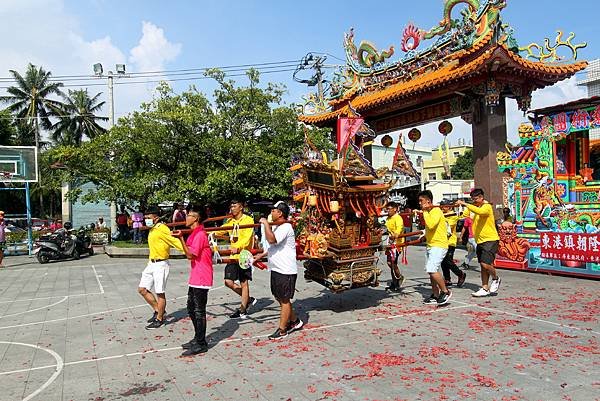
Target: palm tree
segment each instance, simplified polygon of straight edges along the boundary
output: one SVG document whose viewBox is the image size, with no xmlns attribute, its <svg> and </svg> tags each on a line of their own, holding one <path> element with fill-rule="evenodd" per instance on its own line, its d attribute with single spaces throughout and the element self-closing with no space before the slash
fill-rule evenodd
<svg viewBox="0 0 600 401">
<path fill-rule="evenodd" d="M 24 76 L 14 70 L 9 70 L 17 84 L 8 88 L 7 91 L 9 95 L 0 97 L 0 102 L 9 104 L 7 109 L 15 114 L 16 118 L 32 124 L 35 129 L 35 145 L 39 150 L 40 128 L 40 122 L 43 129 L 50 129 L 52 125 L 49 118 L 50 111 L 51 107 L 58 107 L 61 103 L 48 97 L 52 95 L 61 95 L 60 87 L 64 85 L 59 82 L 53 82 L 51 79 L 51 73 L 44 70 L 41 66 L 37 67 L 30 63 Z"/>
<path fill-rule="evenodd" d="M 98 102 L 101 92 L 91 98 L 86 90 L 80 89 L 78 90 L 69 90 L 67 95 L 62 95 L 65 102 L 58 107 L 52 107 L 53 112 L 60 120 L 52 126 L 52 137 L 55 142 L 66 145 L 80 145 L 83 138 L 86 137 L 92 139 L 106 130 L 98 124 L 98 121 L 107 121 L 109 117 L 101 117 L 94 115 L 105 105 L 104 101 Z"/>
</svg>

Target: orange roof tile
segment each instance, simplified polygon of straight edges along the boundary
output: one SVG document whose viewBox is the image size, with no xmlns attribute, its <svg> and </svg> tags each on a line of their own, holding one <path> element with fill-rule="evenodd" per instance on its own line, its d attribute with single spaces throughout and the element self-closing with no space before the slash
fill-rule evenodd
<svg viewBox="0 0 600 401">
<path fill-rule="evenodd" d="M 549 76 L 549 81 L 556 81 L 564 79 L 583 69 L 588 65 L 586 61 L 569 64 L 560 64 L 554 65 L 526 60 L 511 51 L 504 45 L 497 45 L 485 51 L 475 58 L 462 64 L 454 56 L 449 63 L 437 69 L 417 76 L 411 80 L 394 84 L 380 90 L 365 93 L 348 100 L 356 111 L 367 110 L 389 102 L 417 95 L 421 93 L 447 84 L 454 81 L 465 80 L 474 74 L 478 73 L 479 69 L 498 52 L 508 55 L 507 59 L 517 64 L 520 69 L 530 73 L 537 72 Z M 348 113 L 348 105 L 335 110 L 315 115 L 303 115 L 299 117 L 300 121 L 311 124 L 317 124 L 337 118 Z M 462 56 L 468 54 L 463 52 Z"/>
</svg>

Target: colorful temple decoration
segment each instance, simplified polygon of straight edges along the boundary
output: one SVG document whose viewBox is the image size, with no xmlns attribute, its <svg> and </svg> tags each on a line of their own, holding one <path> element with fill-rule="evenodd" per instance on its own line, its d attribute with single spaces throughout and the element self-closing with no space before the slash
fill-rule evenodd
<svg viewBox="0 0 600 401">
<path fill-rule="evenodd" d="M 395 180 L 382 172 L 378 175 L 364 154 L 364 144 L 372 140 L 372 130 L 358 118 L 340 120 L 338 125 L 340 129 L 338 137 L 337 158 L 331 161 L 307 139 L 304 154 L 295 160 L 291 169 L 294 176 L 294 199 L 301 207 L 302 212 L 296 223 L 298 256 L 305 261 L 305 278 L 322 284 L 334 292 L 366 286 L 377 286 L 381 271 L 377 266 L 378 252 L 382 250 L 382 231 L 377 220 L 388 200 L 388 191 Z M 393 164 L 391 168 L 401 175 L 417 176 L 415 169 L 406 157 L 406 152 L 399 141 Z"/>
<path fill-rule="evenodd" d="M 515 248 L 512 252 L 507 252 L 506 257 L 497 259 L 497 264 L 502 267 L 543 270 L 596 277 L 600 277 L 600 140 L 590 139 L 590 131 L 600 128 L 600 98 L 591 98 L 558 106 L 532 111 L 532 124 L 523 124 L 519 129 L 520 146 L 497 154 L 498 169 L 510 178 L 506 181 L 507 202 L 515 217 L 515 224 L 504 228 L 501 248 Z"/>
<path fill-rule="evenodd" d="M 502 23 L 501 12 L 506 6 L 506 0 L 445 0 L 441 23 L 429 29 L 423 29 L 410 24 L 404 28 L 399 46 L 392 45 L 384 50 L 378 50 L 374 44 L 366 40 L 356 43 L 354 29 L 345 34 L 343 43 L 347 63 L 332 77 L 329 91 L 319 104 L 317 95 L 308 95 L 301 120 L 310 124 L 329 125 L 340 116 L 348 116 L 357 111 L 366 117 L 386 110 L 386 104 L 402 101 L 409 103 L 419 97 L 425 98 L 429 92 L 447 88 L 462 91 L 465 84 L 472 90 L 446 103 L 440 103 L 416 110 L 411 114 L 398 117 L 398 121 L 387 121 L 374 128 L 378 131 L 389 129 L 393 126 L 408 126 L 460 115 L 470 123 L 477 112 L 474 98 L 483 97 L 486 106 L 496 107 L 502 97 L 516 98 L 521 110 L 526 111 L 530 105 L 532 91 L 547 86 L 572 75 L 586 66 L 586 61 L 567 64 L 568 60 L 558 55 L 557 50 L 570 49 L 573 61 L 585 43 L 573 44 L 573 32 L 564 41 L 560 30 L 553 46 L 547 38 L 544 47 L 534 43 L 519 48 L 511 27 Z M 451 13 L 458 11 L 461 18 L 453 19 Z"/>
</svg>

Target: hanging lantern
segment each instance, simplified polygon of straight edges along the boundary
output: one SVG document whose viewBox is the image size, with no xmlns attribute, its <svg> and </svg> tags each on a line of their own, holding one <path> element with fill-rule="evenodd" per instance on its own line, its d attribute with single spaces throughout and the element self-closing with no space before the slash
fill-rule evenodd
<svg viewBox="0 0 600 401">
<path fill-rule="evenodd" d="M 392 145 L 393 141 L 392 137 L 390 135 L 386 135 L 381 138 L 381 143 L 384 147 L 388 148 Z"/>
<path fill-rule="evenodd" d="M 449 121 L 445 120 L 440 123 L 438 127 L 439 132 L 444 136 L 445 136 L 451 133 L 453 128 L 452 124 Z"/>
<path fill-rule="evenodd" d="M 330 210 L 333 213 L 338 213 L 339 211 L 339 203 L 337 200 L 333 200 L 329 202 Z"/>
<path fill-rule="evenodd" d="M 415 143 L 421 138 L 421 133 L 419 129 L 415 128 L 412 128 L 408 133 L 408 138 Z"/>
<path fill-rule="evenodd" d="M 313 206 L 317 206 L 317 196 L 316 194 L 313 194 L 309 195 L 309 205 L 315 207 Z"/>
</svg>

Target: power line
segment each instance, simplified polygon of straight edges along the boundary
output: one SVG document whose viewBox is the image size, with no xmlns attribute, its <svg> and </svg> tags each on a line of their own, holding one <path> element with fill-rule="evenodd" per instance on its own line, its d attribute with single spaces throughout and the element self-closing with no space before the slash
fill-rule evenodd
<svg viewBox="0 0 600 401">
<path fill-rule="evenodd" d="M 144 84 L 152 83 L 184 81 L 197 80 L 211 79 L 213 78 L 208 76 L 202 75 L 198 75 L 200 76 L 195 76 L 183 78 L 168 78 L 157 80 L 137 80 L 139 81 L 131 80 L 118 81 L 113 84 L 115 85 Z M 92 83 L 72 84 L 68 84 L 61 86 L 66 88 L 71 87 L 83 87 L 102 86 L 106 86 L 106 84 L 102 82 L 94 82 Z M 264 71 L 258 71 L 262 74 L 269 74 L 285 72 L 290 72 L 295 71 L 295 68 L 284 68 L 284 69 Z M 235 74 L 226 74 L 225 77 L 234 77 L 245 76 L 245 73 L 239 73 Z M 12 86 L 0 86 L 0 89 L 7 89 Z"/>
<path fill-rule="evenodd" d="M 212 69 L 218 69 L 225 72 L 230 71 L 239 71 L 241 68 L 245 70 L 249 68 L 264 69 L 276 68 L 286 66 L 294 66 L 301 60 L 287 60 L 283 61 L 247 64 L 243 64 L 226 66 L 219 66 L 205 67 L 185 69 L 165 70 L 134 72 L 126 74 L 130 76 L 157 75 L 175 75 L 183 73 L 195 73 L 205 72 Z M 79 78 L 83 80 L 92 79 L 96 79 L 99 77 L 93 74 L 82 74 L 78 75 L 53 75 L 48 79 L 52 81 L 61 80 L 75 79 Z M 14 77 L 0 77 L 0 82 L 6 81 L 15 82 Z"/>
</svg>

